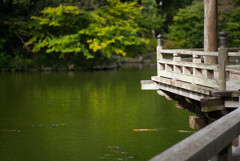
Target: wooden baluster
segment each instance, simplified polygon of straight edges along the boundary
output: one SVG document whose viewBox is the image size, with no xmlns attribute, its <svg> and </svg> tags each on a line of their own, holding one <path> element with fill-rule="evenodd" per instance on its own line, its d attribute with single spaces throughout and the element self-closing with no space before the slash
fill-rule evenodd
<svg viewBox="0 0 240 161">
<path fill-rule="evenodd" d="M 163 49 L 163 39 L 162 35 L 158 35 L 157 38 L 157 75 L 160 76 L 160 71 L 165 69 L 165 68 L 164 64 L 160 64 L 158 61 L 162 59 L 163 59 L 163 54 L 159 51 Z"/>
<path fill-rule="evenodd" d="M 168 64 L 165 64 L 165 70 L 169 72 L 172 72 L 173 70 L 173 66 Z"/>
<path fill-rule="evenodd" d="M 187 75 L 191 75 L 191 68 L 187 67 L 183 67 L 183 74 Z"/>
<path fill-rule="evenodd" d="M 228 44 L 227 33 L 223 31 L 221 33 L 220 31 L 219 46 L 218 50 L 219 52 L 218 58 L 219 72 L 219 89 L 222 90 L 226 90 L 226 66 L 228 62 Z"/>
<path fill-rule="evenodd" d="M 200 77 L 202 76 L 202 70 L 197 68 L 193 68 L 193 76 Z M 201 59 L 200 56 L 196 55 L 193 55 L 193 63 L 201 63 Z"/>
<path fill-rule="evenodd" d="M 181 66 L 174 65 L 173 67 L 173 71 L 176 73 L 182 73 L 182 69 Z M 173 53 L 173 61 L 177 62 L 181 61 L 181 58 L 179 54 L 177 53 Z"/>
<path fill-rule="evenodd" d="M 192 75 L 192 70 L 191 69 L 193 68 L 189 67 L 186 67 L 184 66 L 182 67 L 183 71 L 182 70 L 183 74 L 188 75 Z"/>
<path fill-rule="evenodd" d="M 203 72 L 204 77 L 208 79 L 213 79 L 214 77 L 214 72 L 215 71 L 211 70 L 204 69 Z"/>
</svg>

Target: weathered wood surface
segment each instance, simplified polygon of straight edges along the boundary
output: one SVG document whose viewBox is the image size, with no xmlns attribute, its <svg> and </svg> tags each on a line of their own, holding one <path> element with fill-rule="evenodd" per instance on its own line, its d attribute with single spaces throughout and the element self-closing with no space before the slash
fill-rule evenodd
<svg viewBox="0 0 240 161">
<path fill-rule="evenodd" d="M 235 57 L 239 57 L 240 55 L 240 51 L 236 52 L 228 52 L 228 56 Z"/>
<path fill-rule="evenodd" d="M 140 84 L 141 82 L 141 89 L 144 90 L 158 90 L 159 89 L 159 85 L 155 82 L 151 80 L 141 80 Z"/>
<path fill-rule="evenodd" d="M 215 97 L 239 97 L 240 95 L 240 91 L 219 91 L 213 90 L 212 92 L 211 90 L 211 95 Z"/>
<path fill-rule="evenodd" d="M 238 91 L 240 88 L 240 80 L 238 79 L 239 80 L 235 80 L 227 81 L 226 83 L 227 91 Z"/>
<path fill-rule="evenodd" d="M 191 84 L 184 82 L 174 80 L 161 77 L 156 76 L 152 76 L 151 79 L 156 82 L 177 87 L 187 90 L 194 92 L 199 93 L 206 95 L 210 95 L 212 89 L 210 88 L 205 87 L 197 85 Z"/>
<path fill-rule="evenodd" d="M 193 87 L 184 86 L 183 84 L 178 84 L 178 82 L 169 80 L 172 81 L 170 82 L 163 78 L 156 77 L 156 81 L 166 81 L 166 83 L 157 83 L 153 81 L 152 82 L 148 81 L 141 81 L 141 88 L 144 90 L 162 90 L 166 91 L 179 95 L 199 101 L 208 95 L 202 93 L 205 93 L 210 94 L 210 91 L 207 90 L 203 88 Z M 190 88 L 193 90 L 186 90 Z M 181 88 L 177 87 L 180 86 L 181 86 Z M 198 91 L 199 92 L 194 92 L 194 91 Z M 170 83 L 172 82 L 172 84 Z"/>
<path fill-rule="evenodd" d="M 217 7 L 217 0 L 204 0 L 204 51 L 207 52 L 213 52 L 217 51 L 218 46 L 217 29 L 217 12 L 218 14 Z M 204 62 L 206 64 L 216 64 L 217 60 L 215 57 L 211 56 L 206 56 Z"/>
<path fill-rule="evenodd" d="M 192 129 L 200 129 L 204 128 L 208 124 L 204 118 L 197 116 L 189 116 L 189 127 Z"/>
<path fill-rule="evenodd" d="M 212 70 L 216 70 L 219 68 L 217 67 L 219 66 L 215 65 L 202 64 L 190 62 L 180 61 L 174 61 L 167 59 L 162 59 L 158 60 L 158 63 L 167 64 L 180 66 L 194 68 L 205 69 Z"/>
<path fill-rule="evenodd" d="M 218 52 L 211 52 L 197 51 L 178 49 L 162 49 L 158 51 L 164 54 L 171 54 L 176 53 L 180 55 L 192 55 L 207 56 L 212 56 L 216 57 L 218 56 Z"/>
<path fill-rule="evenodd" d="M 228 63 L 228 55 L 227 57 L 228 49 L 226 48 L 219 48 L 218 65 L 219 63 L 218 67 L 219 73 L 219 81 L 218 79 L 219 85 L 219 89 L 225 91 L 226 89 L 226 80 L 227 82 L 226 78 L 227 80 L 226 71 L 226 66 Z"/>
<path fill-rule="evenodd" d="M 213 88 L 217 88 L 219 87 L 217 81 L 212 79 L 202 78 L 191 75 L 187 75 L 179 73 L 175 73 L 167 71 L 163 71 L 163 70 L 159 72 L 159 76 L 169 78 L 176 80 L 178 80 L 191 83 Z"/>
<path fill-rule="evenodd" d="M 202 105 L 201 111 L 204 112 L 208 112 L 217 111 L 225 109 L 224 102 L 224 100 L 220 97 L 206 97 L 202 99 L 201 100 L 201 107 Z"/>
<path fill-rule="evenodd" d="M 210 52 L 191 49 L 161 49 L 158 51 L 164 54 L 169 54 L 178 53 L 180 55 L 192 55 L 207 56 L 217 57 L 218 56 L 218 52 Z M 239 57 L 240 55 L 240 51 L 236 52 L 231 52 L 232 48 L 229 48 L 230 53 L 229 51 L 228 56 L 235 57 Z"/>
<path fill-rule="evenodd" d="M 240 133 L 240 108 L 236 109 L 236 110 L 221 118 L 204 128 L 175 145 L 169 149 L 158 155 L 149 160 L 151 161 L 175 161 L 179 160 L 184 161 L 206 161 L 217 155 L 233 141 Z"/>
</svg>

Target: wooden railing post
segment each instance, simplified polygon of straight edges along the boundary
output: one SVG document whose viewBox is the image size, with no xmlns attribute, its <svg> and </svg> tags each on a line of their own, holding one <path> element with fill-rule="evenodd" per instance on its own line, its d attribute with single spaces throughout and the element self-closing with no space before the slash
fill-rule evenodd
<svg viewBox="0 0 240 161">
<path fill-rule="evenodd" d="M 163 59 L 163 54 L 159 51 L 163 49 L 163 36 L 162 35 L 158 35 L 157 38 L 157 75 L 160 76 L 160 73 L 159 75 L 160 70 L 164 70 L 165 66 L 164 68 L 164 65 L 159 63 L 159 60 Z"/>
<path fill-rule="evenodd" d="M 218 48 L 217 41 L 217 24 L 218 4 L 218 0 L 204 0 L 204 51 L 214 52 L 217 51 L 217 46 Z M 204 63 L 207 64 L 216 64 L 216 58 L 211 56 L 205 56 Z M 207 73 L 207 74 L 212 75 L 211 73 Z"/>
<path fill-rule="evenodd" d="M 218 50 L 219 52 L 218 58 L 219 76 L 219 89 L 222 90 L 226 90 L 226 66 L 228 62 L 228 44 L 227 33 L 223 31 L 221 33 L 220 31 L 219 46 Z"/>
</svg>

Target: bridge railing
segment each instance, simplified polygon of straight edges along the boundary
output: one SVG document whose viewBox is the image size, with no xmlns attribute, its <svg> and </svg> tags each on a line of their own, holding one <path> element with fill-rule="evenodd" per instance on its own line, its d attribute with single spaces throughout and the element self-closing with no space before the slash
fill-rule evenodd
<svg viewBox="0 0 240 161">
<path fill-rule="evenodd" d="M 200 49 L 187 50 L 181 49 L 167 50 L 163 49 L 163 41 L 161 36 L 159 36 L 157 50 L 157 66 L 158 76 L 172 79 L 199 85 L 222 90 L 226 90 L 226 82 L 228 74 L 227 73 L 226 68 L 229 63 L 230 57 L 240 57 L 239 49 L 229 49 L 223 46 L 218 48 L 218 52 L 205 52 Z M 216 57 L 218 64 L 206 64 L 204 60 L 206 56 Z M 236 64 L 231 66 L 234 69 Z"/>
<path fill-rule="evenodd" d="M 232 160 L 232 150 L 231 143 L 240 133 L 240 108 L 239 108 L 221 118 L 204 128 L 192 135 L 177 144 L 160 154 L 152 158 L 150 161 L 174 161 L 178 160 L 185 161 L 206 161 L 211 159 L 211 161 L 215 160 L 228 161 Z"/>
</svg>

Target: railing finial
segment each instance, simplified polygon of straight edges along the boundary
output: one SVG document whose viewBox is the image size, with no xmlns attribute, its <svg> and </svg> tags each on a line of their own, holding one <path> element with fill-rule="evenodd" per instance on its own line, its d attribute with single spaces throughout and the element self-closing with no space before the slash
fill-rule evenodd
<svg viewBox="0 0 240 161">
<path fill-rule="evenodd" d="M 157 45 L 163 47 L 163 36 L 159 34 L 157 37 L 158 40 L 157 43 L 158 41 Z"/>
<path fill-rule="evenodd" d="M 227 32 L 225 32 L 224 30 L 220 32 L 219 43 L 219 48 L 228 48 L 228 36 Z"/>
</svg>

